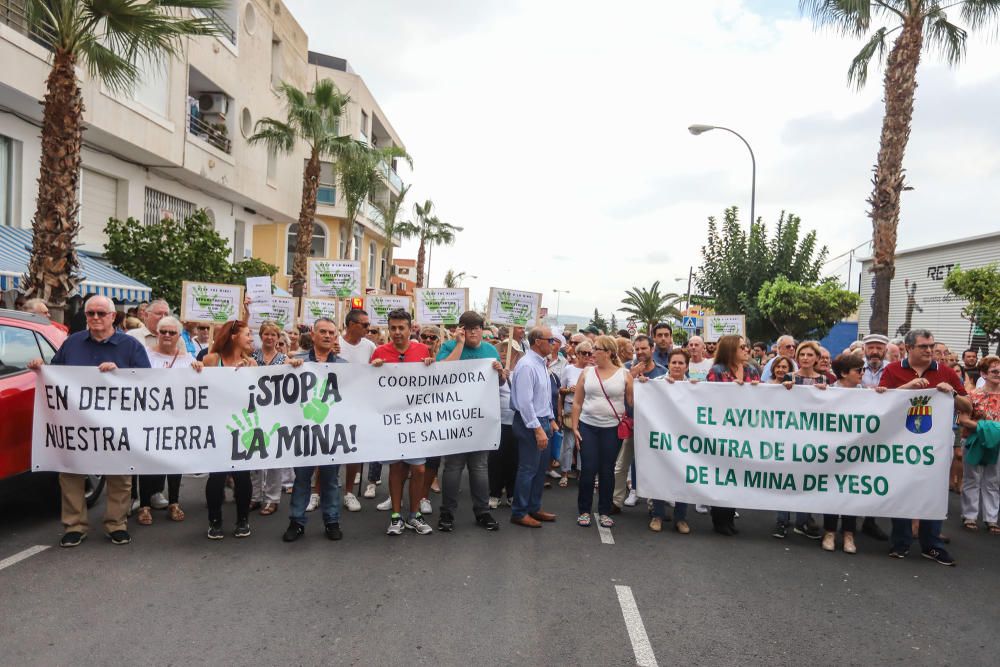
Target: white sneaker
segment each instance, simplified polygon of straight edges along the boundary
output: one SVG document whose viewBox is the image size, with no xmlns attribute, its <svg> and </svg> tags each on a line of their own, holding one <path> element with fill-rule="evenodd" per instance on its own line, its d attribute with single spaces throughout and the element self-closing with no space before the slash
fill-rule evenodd
<svg viewBox="0 0 1000 667">
<path fill-rule="evenodd" d="M 165 509 L 169 504 L 167 498 L 160 492 L 156 492 L 151 497 L 151 504 L 152 508 L 157 509 Z"/>
<path fill-rule="evenodd" d="M 360 484 L 361 480 L 361 474 L 359 471 L 355 476 L 353 483 L 354 486 Z"/>
<path fill-rule="evenodd" d="M 424 519 L 419 513 L 417 516 L 412 517 L 404 522 L 405 528 L 413 530 L 420 535 L 432 534 L 433 530 L 429 524 Z"/>
<path fill-rule="evenodd" d="M 630 507 L 636 507 L 638 500 L 637 492 L 633 489 L 629 491 L 626 499 L 624 501 L 624 505 Z"/>
<path fill-rule="evenodd" d="M 432 506 L 428 498 L 422 498 L 419 503 L 420 513 L 423 514 L 432 514 L 433 510 Z"/>
<path fill-rule="evenodd" d="M 316 493 L 311 494 L 309 502 L 306 508 L 307 512 L 315 511 L 319 506 L 320 502 L 320 495 Z"/>
<path fill-rule="evenodd" d="M 550 468 L 547 473 L 547 474 L 550 478 L 557 479 L 561 479 L 562 475 L 556 470 Z"/>
<path fill-rule="evenodd" d="M 708 513 L 709 509 L 706 505 L 697 504 L 695 508 L 697 513 L 702 514 L 704 514 Z"/>
<path fill-rule="evenodd" d="M 360 503 L 356 496 L 352 493 L 347 493 L 344 497 L 344 505 L 348 511 L 355 512 L 360 511 L 362 508 Z"/>
<path fill-rule="evenodd" d="M 372 499 L 376 497 L 376 483 L 369 482 L 366 487 L 363 493 L 363 497 L 367 499 Z"/>
<path fill-rule="evenodd" d="M 376 507 L 377 510 L 382 511 L 388 511 L 392 508 L 392 504 L 391 497 L 387 497 L 383 502 L 379 503 Z"/>
<path fill-rule="evenodd" d="M 498 509 L 500 502 L 500 498 L 491 496 L 489 499 L 489 509 Z"/>
</svg>

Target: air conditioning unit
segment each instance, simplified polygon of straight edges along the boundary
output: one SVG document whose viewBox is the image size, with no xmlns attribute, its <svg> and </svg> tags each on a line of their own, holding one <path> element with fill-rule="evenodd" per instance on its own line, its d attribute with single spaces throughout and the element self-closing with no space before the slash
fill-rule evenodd
<svg viewBox="0 0 1000 667">
<path fill-rule="evenodd" d="M 226 114 L 228 110 L 228 99 L 226 95 L 219 93 L 207 93 L 199 96 L 199 111 L 203 114 Z"/>
</svg>

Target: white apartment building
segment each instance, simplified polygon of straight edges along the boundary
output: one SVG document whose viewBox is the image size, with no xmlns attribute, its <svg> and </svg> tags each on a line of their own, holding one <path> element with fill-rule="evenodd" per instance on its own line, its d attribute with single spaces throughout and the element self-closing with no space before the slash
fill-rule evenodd
<svg viewBox="0 0 1000 667">
<path fill-rule="evenodd" d="M 186 38 L 181 57 L 146 69 L 141 82 L 128 97 L 114 94 L 81 70 L 85 122 L 79 242 L 84 255 L 103 253 L 104 225 L 109 217 L 131 217 L 151 223 L 164 217 L 180 218 L 198 209 L 205 209 L 219 234 L 230 241 L 234 262 L 254 255 L 258 244 L 264 253 L 257 256 L 280 266 L 276 283 L 286 284 L 284 252 L 272 252 L 274 240 L 287 249 L 288 227 L 298 220 L 305 149 L 299 146 L 291 155 L 270 154 L 264 146 L 251 146 L 246 140 L 261 117 L 285 118 L 285 109 L 277 88 L 283 80 L 307 90 L 317 78 L 329 76 L 356 96 L 345 130 L 360 138 L 402 145 L 360 78 L 341 60 L 308 52 L 308 36 L 280 0 L 234 0 L 228 8 L 213 15 L 223 29 L 219 36 Z M 42 40 L 27 33 L 23 0 L 0 0 L 0 181 L 0 225 L 29 229 L 34 212 L 41 145 L 39 135 L 49 54 Z M 385 248 L 370 211 L 359 252 L 367 270 L 371 241 L 378 256 Z M 343 206 L 336 196 L 337 183 L 329 182 L 321 196 L 328 198 L 316 216 L 335 221 Z M 321 224 L 324 234 L 317 256 L 339 256 L 334 239 L 342 236 L 340 226 Z M 376 256 L 374 276 L 383 272 Z M 401 184 L 393 171 L 396 194 Z M 257 229 L 265 233 L 263 239 L 255 238 Z M 330 61 L 314 65 L 312 59 Z"/>
</svg>

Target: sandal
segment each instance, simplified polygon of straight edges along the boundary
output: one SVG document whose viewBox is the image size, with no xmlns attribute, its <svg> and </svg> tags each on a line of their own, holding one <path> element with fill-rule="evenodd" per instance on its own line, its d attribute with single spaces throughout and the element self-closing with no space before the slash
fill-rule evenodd
<svg viewBox="0 0 1000 667">
<path fill-rule="evenodd" d="M 995 523 L 987 524 L 987 527 L 990 534 L 1000 536 L 1000 525 Z"/>
<path fill-rule="evenodd" d="M 564 488 L 568 487 L 568 478 L 566 477 L 561 477 L 560 481 L 558 482 L 558 486 L 562 488 Z"/>
<path fill-rule="evenodd" d="M 151 511 L 151 507 L 140 507 L 138 511 L 137 518 L 137 522 L 141 525 L 147 526 L 152 524 L 153 522 Z"/>
<path fill-rule="evenodd" d="M 171 520 L 177 522 L 183 521 L 185 518 L 185 514 L 177 503 L 173 503 L 168 506 L 168 515 Z"/>
<path fill-rule="evenodd" d="M 278 505 L 273 503 L 265 503 L 260 510 L 260 515 L 265 516 L 271 515 L 277 511 Z"/>
<path fill-rule="evenodd" d="M 591 524 L 591 515 L 588 513 L 583 513 L 579 515 L 577 520 L 577 524 L 582 527 L 589 527 Z"/>
<path fill-rule="evenodd" d="M 974 520 L 965 520 L 963 523 L 963 527 L 968 530 L 975 532 L 978 531 L 978 523 Z"/>
<path fill-rule="evenodd" d="M 249 511 L 255 511 L 261 508 L 263 504 L 259 501 L 252 501 L 249 506 Z"/>
<path fill-rule="evenodd" d="M 611 528 L 615 525 L 615 521 L 611 517 L 607 515 L 600 515 L 599 519 L 599 523 L 601 527 L 607 528 Z"/>
</svg>

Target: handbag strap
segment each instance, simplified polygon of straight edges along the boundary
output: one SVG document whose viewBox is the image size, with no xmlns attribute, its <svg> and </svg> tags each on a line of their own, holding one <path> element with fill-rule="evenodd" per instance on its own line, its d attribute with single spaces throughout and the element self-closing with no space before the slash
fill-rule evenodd
<svg viewBox="0 0 1000 667">
<path fill-rule="evenodd" d="M 598 379 L 599 385 L 614 414 L 616 418 L 620 422 L 622 421 L 622 417 L 619 416 L 615 408 L 613 403 L 607 393 L 603 385 L 603 383 L 598 370 L 595 366 L 594 371 L 595 375 Z"/>
</svg>

